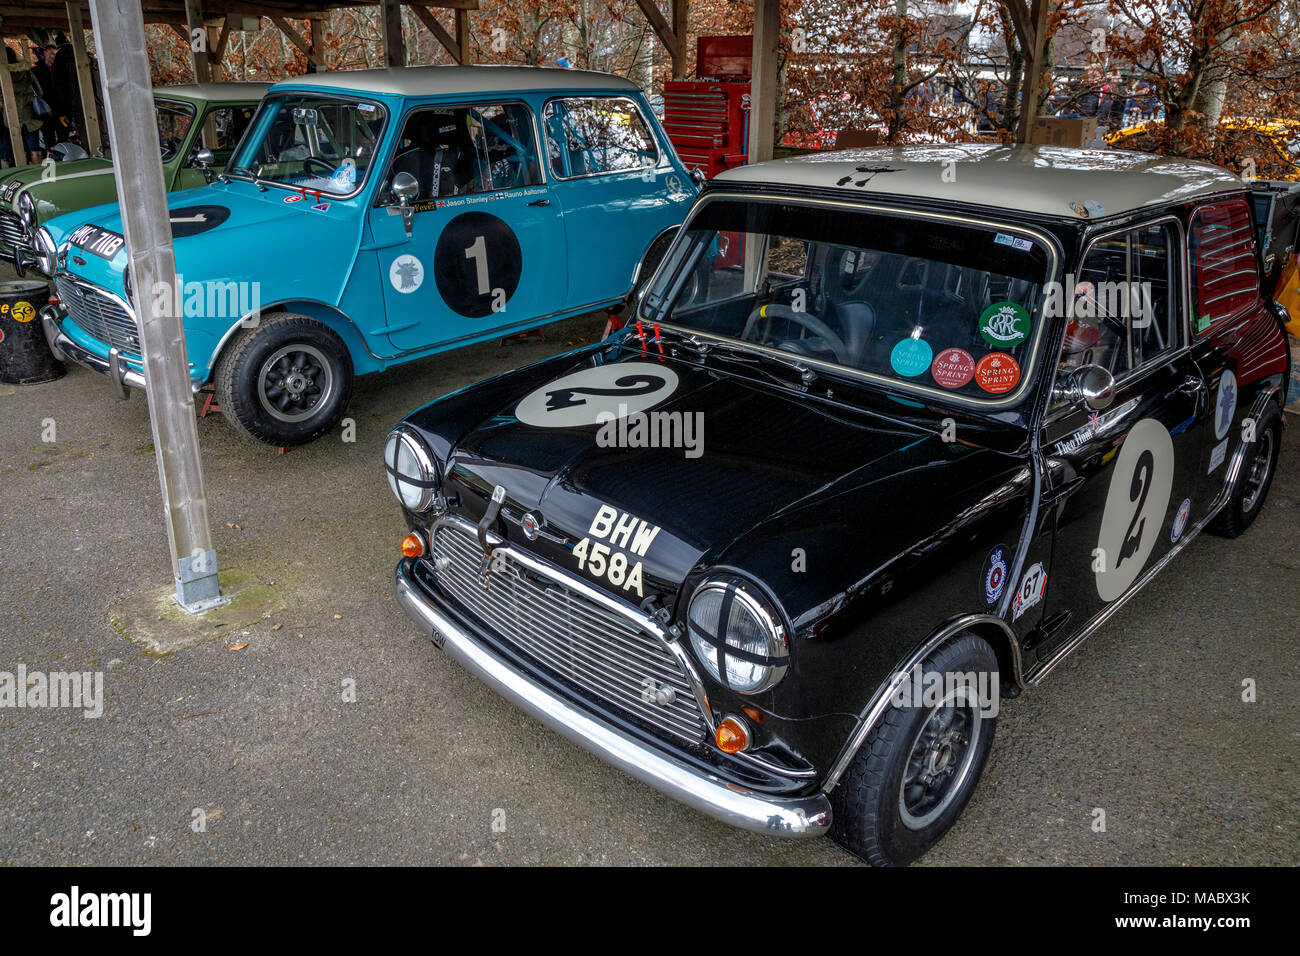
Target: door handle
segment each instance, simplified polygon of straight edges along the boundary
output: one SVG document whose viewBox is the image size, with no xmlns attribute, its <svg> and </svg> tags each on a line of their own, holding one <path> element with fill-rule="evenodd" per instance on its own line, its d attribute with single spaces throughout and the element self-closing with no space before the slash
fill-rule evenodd
<svg viewBox="0 0 1300 956">
<path fill-rule="evenodd" d="M 1064 499 L 1082 486 L 1085 480 L 1083 477 L 1075 477 L 1050 490 L 1043 492 L 1040 498 L 1040 506 L 1045 507 L 1052 505 Z"/>
<path fill-rule="evenodd" d="M 533 207 L 542 207 L 550 205 L 550 199 L 544 198 L 527 203 L 528 206 Z"/>
</svg>

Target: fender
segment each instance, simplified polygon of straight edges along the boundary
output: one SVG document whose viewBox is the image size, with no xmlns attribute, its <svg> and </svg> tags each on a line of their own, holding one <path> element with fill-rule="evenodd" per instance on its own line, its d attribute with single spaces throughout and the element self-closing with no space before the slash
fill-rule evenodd
<svg viewBox="0 0 1300 956">
<path fill-rule="evenodd" d="M 1018 689 L 1022 686 L 1020 648 L 1013 631 L 1001 618 L 985 613 L 961 615 L 942 625 L 894 668 L 891 679 L 878 687 L 860 716 L 857 726 L 832 766 L 821 788 L 826 793 L 830 793 L 868 736 L 886 712 L 896 691 L 935 649 L 952 637 L 965 631 L 972 631 L 989 642 L 998 658 L 1001 667 L 1010 666 L 1011 685 Z"/>
<path fill-rule="evenodd" d="M 285 299 L 262 306 L 254 313 L 249 313 L 233 323 L 222 335 L 207 361 L 205 382 L 211 379 L 220 356 L 236 332 L 245 327 L 245 323 L 261 314 L 284 311 L 302 314 L 321 322 L 342 338 L 351 355 L 356 376 L 382 370 L 386 366 L 382 357 L 375 354 L 369 347 L 362 332 L 353 320 L 338 307 L 319 300 L 299 299 Z"/>
<path fill-rule="evenodd" d="M 675 236 L 680 227 L 678 226 L 671 226 L 663 230 L 655 236 L 652 239 L 646 246 L 638 260 L 631 277 L 628 295 L 636 287 L 645 258 L 650 250 L 660 239 L 666 236 Z"/>
</svg>

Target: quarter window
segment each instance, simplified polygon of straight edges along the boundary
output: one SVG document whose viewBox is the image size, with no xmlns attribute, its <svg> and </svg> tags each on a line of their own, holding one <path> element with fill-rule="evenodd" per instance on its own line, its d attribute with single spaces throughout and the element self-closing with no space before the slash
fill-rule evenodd
<svg viewBox="0 0 1300 956">
<path fill-rule="evenodd" d="M 1252 223 L 1249 209 L 1244 199 L 1205 207 L 1198 209 L 1191 219 L 1189 255 L 1192 263 L 1193 285 L 1196 302 L 1194 328 L 1198 333 L 1206 330 L 1219 321 L 1236 315 L 1259 298 L 1259 279 L 1254 252 Z"/>
<path fill-rule="evenodd" d="M 657 164 L 658 155 L 654 140 L 635 102 L 625 97 L 583 97 L 554 100 L 546 105 L 544 114 L 549 162 L 552 173 L 560 179 L 652 168 Z"/>
</svg>

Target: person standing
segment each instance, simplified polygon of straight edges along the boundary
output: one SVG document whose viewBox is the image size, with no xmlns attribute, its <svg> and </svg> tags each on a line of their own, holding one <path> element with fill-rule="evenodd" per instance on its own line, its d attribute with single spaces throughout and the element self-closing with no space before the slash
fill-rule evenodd
<svg viewBox="0 0 1300 956">
<path fill-rule="evenodd" d="M 57 44 L 49 43 L 43 48 L 34 49 L 36 60 L 32 73 L 43 93 L 43 97 L 51 112 L 43 118 L 43 131 L 44 145 L 48 149 L 69 137 L 69 115 L 66 92 L 62 89 L 54 69 L 58 48 Z"/>
<path fill-rule="evenodd" d="M 41 163 L 46 155 L 42 134 L 43 118 L 37 115 L 35 100 L 40 94 L 40 88 L 30 68 L 21 62 L 13 50 L 6 45 L 7 67 L 11 73 L 13 89 L 22 132 L 24 145 L 27 155 L 23 160 L 28 163 Z"/>
</svg>

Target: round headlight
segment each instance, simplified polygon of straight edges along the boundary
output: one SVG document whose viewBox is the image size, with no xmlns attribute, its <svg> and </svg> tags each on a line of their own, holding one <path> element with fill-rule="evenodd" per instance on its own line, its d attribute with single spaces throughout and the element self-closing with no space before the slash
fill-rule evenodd
<svg viewBox="0 0 1300 956">
<path fill-rule="evenodd" d="M 411 430 L 404 426 L 400 426 L 389 435 L 385 445 L 384 455 L 388 481 L 393 492 L 404 507 L 413 512 L 423 512 L 428 510 L 434 502 L 438 481 L 437 471 L 432 455 L 423 441 Z"/>
<path fill-rule="evenodd" d="M 34 250 L 36 258 L 36 264 L 40 271 L 48 276 L 52 276 L 56 270 L 57 260 L 57 246 L 46 228 L 41 227 L 36 230 L 34 241 Z"/>
<path fill-rule="evenodd" d="M 35 200 L 26 190 L 20 193 L 16 202 L 16 207 L 20 218 L 26 227 L 35 230 L 37 223 L 37 212 Z"/>
<path fill-rule="evenodd" d="M 731 689 L 744 694 L 755 694 L 774 686 L 785 674 L 789 661 L 787 640 L 777 615 L 738 578 L 708 581 L 700 586 L 692 597 L 687 612 L 689 635 L 694 652 L 711 676 Z"/>
</svg>

